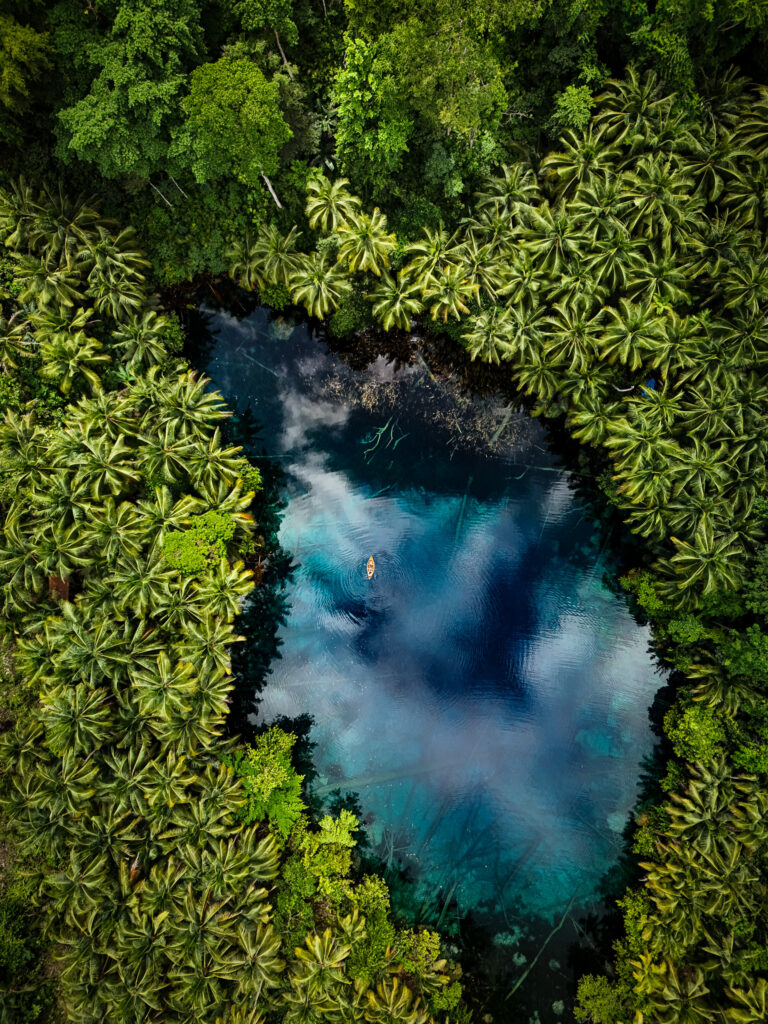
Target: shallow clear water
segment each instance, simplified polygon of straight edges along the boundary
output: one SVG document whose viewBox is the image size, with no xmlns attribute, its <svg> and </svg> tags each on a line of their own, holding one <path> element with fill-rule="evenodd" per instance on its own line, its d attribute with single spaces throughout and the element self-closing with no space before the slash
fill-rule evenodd
<svg viewBox="0 0 768 1024">
<path fill-rule="evenodd" d="M 507 417 L 496 399 L 476 400 L 452 426 L 450 382 L 436 380 L 420 365 L 398 369 L 381 358 L 363 372 L 353 372 L 302 326 L 269 322 L 264 310 L 241 322 L 218 313 L 209 320 L 214 340 L 203 367 L 228 400 L 250 405 L 261 424 L 265 450 L 280 460 L 287 479 L 280 542 L 298 564 L 289 590 L 290 612 L 280 634 L 284 645 L 263 694 L 262 716 L 313 714 L 320 794 L 339 788 L 358 791 L 372 843 L 385 859 L 411 867 L 425 905 L 431 903 L 436 920 L 446 899 L 507 916 L 511 945 L 518 908 L 553 920 L 569 903 L 588 904 L 603 873 L 617 860 L 629 811 L 636 799 L 640 762 L 653 746 L 647 710 L 660 681 L 647 650 L 649 636 L 604 584 L 605 556 L 597 530 L 547 445 L 545 430 L 520 412 Z M 377 565 L 372 581 L 365 574 L 370 554 Z"/>
</svg>

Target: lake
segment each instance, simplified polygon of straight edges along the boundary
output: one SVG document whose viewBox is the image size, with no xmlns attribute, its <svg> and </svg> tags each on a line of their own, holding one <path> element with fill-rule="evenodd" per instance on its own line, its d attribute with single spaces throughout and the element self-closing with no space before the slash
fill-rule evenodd
<svg viewBox="0 0 768 1024">
<path fill-rule="evenodd" d="M 264 451 L 283 468 L 285 506 L 278 540 L 296 564 L 288 589 L 289 612 L 280 632 L 281 656 L 274 661 L 262 697 L 262 720 L 308 712 L 313 716 L 318 795 L 357 791 L 371 847 L 390 869 L 404 868 L 413 882 L 412 898 L 424 921 L 450 927 L 469 910 L 494 922 L 496 944 L 524 964 L 525 916 L 553 923 L 570 907 L 585 908 L 598 899 L 599 880 L 618 861 L 643 762 L 654 748 L 647 710 L 661 681 L 649 650 L 649 634 L 605 580 L 612 571 L 610 548 L 551 445 L 545 427 L 499 397 L 466 395 L 452 378 L 434 374 L 420 354 L 407 366 L 379 357 L 363 369 L 352 369 L 308 328 L 261 310 L 244 319 L 208 312 L 209 343 L 201 366 L 229 402 L 250 408 L 259 422 Z M 365 570 L 369 556 L 376 562 L 371 580 Z"/>
</svg>

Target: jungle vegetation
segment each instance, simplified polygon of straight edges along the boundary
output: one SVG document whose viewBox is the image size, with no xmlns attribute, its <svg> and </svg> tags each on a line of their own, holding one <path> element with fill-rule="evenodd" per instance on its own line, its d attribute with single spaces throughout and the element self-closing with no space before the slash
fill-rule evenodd
<svg viewBox="0 0 768 1024">
<path fill-rule="evenodd" d="M 353 819 L 313 819 L 303 804 L 288 733 L 272 732 L 239 749 L 226 737 L 230 648 L 261 540 L 249 511 L 259 475 L 224 438 L 226 410 L 179 356 L 182 332 L 154 292 L 224 271 L 271 306 L 301 305 L 336 332 L 436 330 L 517 383 L 535 414 L 558 417 L 588 450 L 604 493 L 644 544 L 647 557 L 624 582 L 681 682 L 665 724 L 671 755 L 659 800 L 638 809 L 635 847 L 643 881 L 621 901 L 626 925 L 610 972 L 582 979 L 576 1018 L 596 1024 L 732 1024 L 768 1019 L 768 837 L 768 577 L 765 451 L 768 288 L 768 93 L 765 82 L 766 0 L 646 0 L 372 3 L 367 0 L 44 0 L 0 0 L 0 406 L 2 645 L 0 652 L 3 817 L 13 841 L 0 850 L 0 1022 L 51 1019 L 57 1005 L 79 1021 L 303 1021 L 465 1019 L 454 966 L 444 963 L 436 935 L 394 929 L 383 884 L 373 876 L 351 882 Z M 42 951 L 64 958 L 52 973 Z"/>
<path fill-rule="evenodd" d="M 3 827 L 17 864 L 0 902 L 0 1022 L 13 1024 L 40 1019 L 54 998 L 28 963 L 44 939 L 57 966 L 59 1011 L 72 1022 L 232 1022 L 344 1020 L 416 1024 L 462 1016 L 457 970 L 445 962 L 436 933 L 393 928 L 386 885 L 374 875 L 350 880 L 357 822 L 349 811 L 312 820 L 291 757 L 295 736 L 274 727 L 246 746 L 235 746 L 224 730 L 232 688 L 230 646 L 239 641 L 234 621 L 253 584 L 252 570 L 262 542 L 250 508 L 261 476 L 221 435 L 228 413 L 218 395 L 179 356 L 180 330 L 146 289 L 147 263 L 130 229 L 119 229 L 84 199 L 22 186 L 0 198 L 0 230 L 6 246 L 0 377 L 5 413 L 0 432 L 0 498 L 4 520 L 1 548 L 3 727 L 0 743 Z M 25 916 L 32 916 L 33 938 L 24 943 Z"/>
<path fill-rule="evenodd" d="M 588 126 L 566 132 L 552 152 L 505 165 L 478 190 L 473 207 L 457 228 L 425 228 L 415 240 L 399 240 L 379 208 L 367 209 L 346 180 L 317 175 L 308 184 L 306 217 L 318 237 L 313 251 L 300 252 L 297 227 L 284 236 L 273 225 L 231 247 L 231 272 L 242 284 L 271 295 L 281 288 L 312 315 L 355 326 L 408 331 L 441 324 L 472 358 L 507 366 L 535 414 L 562 418 L 575 438 L 599 449 L 604 494 L 645 542 L 649 560 L 624 581 L 649 617 L 668 660 L 688 679 L 664 724 L 675 755 L 663 784 L 670 796 L 660 805 L 640 810 L 636 846 L 646 883 L 625 899 L 626 938 L 618 943 L 614 980 L 586 978 L 581 985 L 580 1019 L 611 1023 L 629 1018 L 665 1022 L 765 1020 L 768 1009 L 765 853 L 768 849 L 768 762 L 765 567 L 768 320 L 768 252 L 766 248 L 768 103 L 765 91 L 729 70 L 713 87 L 704 118 L 689 115 L 653 73 L 630 70 L 623 80 L 609 80 Z"/>
</svg>

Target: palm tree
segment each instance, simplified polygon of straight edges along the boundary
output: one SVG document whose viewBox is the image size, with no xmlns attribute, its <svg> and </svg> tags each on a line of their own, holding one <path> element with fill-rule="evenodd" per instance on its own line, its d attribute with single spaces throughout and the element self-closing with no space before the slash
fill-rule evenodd
<svg viewBox="0 0 768 1024">
<path fill-rule="evenodd" d="M 768 216 L 768 168 L 762 163 L 748 165 L 745 169 L 736 170 L 726 184 L 721 200 L 728 210 L 748 225 L 763 227 Z"/>
<path fill-rule="evenodd" d="M 249 291 L 262 291 L 266 286 L 266 276 L 262 261 L 263 251 L 247 230 L 242 239 L 238 239 L 231 242 L 227 249 L 226 258 L 228 262 L 229 274 L 237 284 Z"/>
<path fill-rule="evenodd" d="M 514 251 L 517 234 L 517 229 L 513 227 L 512 218 L 508 214 L 501 212 L 496 212 L 491 208 L 487 207 L 462 222 L 465 230 L 465 241 L 472 241 L 481 246 L 487 247 L 489 252 L 495 257 L 502 257 Z"/>
<path fill-rule="evenodd" d="M 497 215 L 507 218 L 511 218 L 537 204 L 540 197 L 540 191 L 534 170 L 522 163 L 518 163 L 511 165 L 501 165 L 501 176 L 492 177 L 485 182 L 483 191 L 475 193 L 475 208 L 480 211 L 488 210 Z"/>
<path fill-rule="evenodd" d="M 587 236 L 577 228 L 565 205 L 561 204 L 554 209 L 548 205 L 531 210 L 527 218 L 529 226 L 522 233 L 523 243 L 526 250 L 532 256 L 536 266 L 551 277 L 556 277 L 567 264 L 579 258 L 583 248 L 588 240 Z"/>
<path fill-rule="evenodd" d="M 551 183 L 553 194 L 558 198 L 570 196 L 581 186 L 591 187 L 600 182 L 606 184 L 612 177 L 617 148 L 609 143 L 607 133 L 598 127 L 590 126 L 582 131 L 567 130 L 559 141 L 562 148 L 558 151 L 550 154 L 541 162 L 540 175 L 546 183 Z"/>
<path fill-rule="evenodd" d="M 100 230 L 106 232 L 107 224 L 95 210 L 95 198 L 80 195 L 71 199 L 60 182 L 55 189 L 48 185 L 44 185 L 36 205 L 37 212 L 28 234 L 30 249 L 62 265 L 72 267 L 81 262 L 83 247 L 96 243 Z"/>
<path fill-rule="evenodd" d="M 67 396 L 78 378 L 84 378 L 93 389 L 100 389 L 101 381 L 97 368 L 112 361 L 110 356 L 102 351 L 101 343 L 89 337 L 82 330 L 73 334 L 62 332 L 54 334 L 44 340 L 40 348 L 42 359 L 41 376 L 57 383 L 61 392 Z"/>
<path fill-rule="evenodd" d="M 735 533 L 716 534 L 709 520 L 702 519 L 691 542 L 671 537 L 677 550 L 668 563 L 679 579 L 677 587 L 684 591 L 694 587 L 702 593 L 708 593 L 721 588 L 734 588 L 738 587 L 739 569 L 744 551 Z"/>
<path fill-rule="evenodd" d="M 249 259 L 256 262 L 264 279 L 271 285 L 280 284 L 289 286 L 291 277 L 300 267 L 303 257 L 296 247 L 296 243 L 300 235 L 296 227 L 292 227 L 287 235 L 283 236 L 274 225 L 270 224 L 261 228 L 249 254 Z"/>
<path fill-rule="evenodd" d="M 111 738 L 113 725 L 112 709 L 107 695 L 100 689 L 92 690 L 83 684 L 74 686 L 58 683 L 52 687 L 43 689 L 40 698 L 46 721 L 46 741 L 51 750 L 59 754 L 70 751 L 78 755 L 87 755 L 103 746 Z"/>
<path fill-rule="evenodd" d="M 508 296 L 513 308 L 530 307 L 536 306 L 539 300 L 539 293 L 549 282 L 549 277 L 531 258 L 527 252 L 521 250 L 517 252 L 505 271 L 505 282 L 499 291 L 501 296 Z"/>
<path fill-rule="evenodd" d="M 423 239 L 409 244 L 406 248 L 406 253 L 412 257 L 401 273 L 401 276 L 407 276 L 410 280 L 419 282 L 424 293 L 429 287 L 433 279 L 458 263 L 460 256 L 456 243 L 456 235 L 450 235 L 441 223 L 438 229 L 423 228 Z"/>
<path fill-rule="evenodd" d="M 685 271 L 680 268 L 679 261 L 673 256 L 652 255 L 652 259 L 643 261 L 629 271 L 627 282 L 627 295 L 633 302 L 641 303 L 658 301 L 668 305 L 675 304 L 686 306 L 690 300 L 689 281 Z"/>
<path fill-rule="evenodd" d="M 115 346 L 121 354 L 121 360 L 128 369 L 139 372 L 164 361 L 167 357 L 166 338 L 171 326 L 170 320 L 153 310 L 147 310 L 139 315 L 134 316 L 119 325 L 112 333 Z"/>
<path fill-rule="evenodd" d="M 627 172 L 628 192 L 632 199 L 635 209 L 629 220 L 630 229 L 641 233 L 646 237 L 660 243 L 663 253 L 670 256 L 674 247 L 684 241 L 699 229 L 703 222 L 702 214 L 703 198 L 695 193 L 695 179 L 680 166 L 678 160 L 671 155 L 664 159 L 654 156 L 645 156 L 638 160 L 632 172 Z"/>
<path fill-rule="evenodd" d="M 87 234 L 80 255 L 81 260 L 87 261 L 91 268 L 88 277 L 88 282 L 91 287 L 97 287 L 99 281 L 122 281 L 134 287 L 142 284 L 145 280 L 144 271 L 150 268 L 151 264 L 137 244 L 135 231 L 131 228 L 124 228 L 115 234 L 106 226 L 99 224 L 94 237 Z"/>
<path fill-rule="evenodd" d="M 123 435 L 113 441 L 105 437 L 92 437 L 79 439 L 75 468 L 75 484 L 82 484 L 88 488 L 95 501 L 107 494 L 117 495 L 133 482 L 140 479 L 140 475 L 135 466 L 135 454 Z M 67 466 L 70 452 L 62 445 L 62 465 Z M 68 439 L 65 435 L 57 439 L 60 445 Z"/>
<path fill-rule="evenodd" d="M 730 1024 L 757 1024 L 768 1019 L 768 982 L 762 978 L 754 978 L 745 983 L 747 987 L 728 988 L 726 992 L 733 1005 L 725 1011 L 725 1020 Z"/>
<path fill-rule="evenodd" d="M 709 135 L 692 136 L 691 144 L 687 148 L 685 163 L 686 173 L 690 174 L 696 183 L 696 190 L 710 203 L 718 200 L 729 182 L 737 175 L 737 166 L 748 154 L 748 150 L 738 144 L 732 134 L 727 131 L 719 131 Z"/>
<path fill-rule="evenodd" d="M 221 443 L 221 431 L 217 426 L 204 444 L 201 440 L 196 440 L 186 464 L 187 472 L 196 488 L 207 482 L 213 483 L 222 482 L 234 485 L 242 474 L 245 463 L 240 453 L 243 449 L 239 446 L 223 447 Z"/>
<path fill-rule="evenodd" d="M 612 234 L 598 238 L 591 248 L 591 254 L 583 261 L 586 270 L 593 275 L 597 282 L 612 292 L 618 289 L 626 289 L 631 276 L 641 271 L 647 261 L 647 247 L 641 240 L 632 237 L 622 228 Z"/>
<path fill-rule="evenodd" d="M 553 314 L 545 319 L 548 327 L 544 349 L 546 356 L 567 367 L 568 372 L 582 374 L 592 362 L 597 351 L 597 340 L 599 336 L 602 311 L 591 315 L 591 307 L 580 300 L 573 305 L 558 304 L 554 306 Z"/>
<path fill-rule="evenodd" d="M 14 276 L 21 287 L 18 298 L 20 302 L 32 304 L 39 310 L 59 312 L 63 308 L 70 308 L 84 299 L 80 275 L 65 267 L 61 268 L 48 257 L 18 256 Z"/>
<path fill-rule="evenodd" d="M 462 267 L 449 267 L 437 276 L 431 276 L 431 282 L 424 291 L 424 303 L 430 306 L 430 311 L 433 321 L 440 317 L 445 324 L 450 316 L 461 319 L 461 313 L 469 313 L 468 303 L 476 297 L 479 290 L 477 285 L 471 282 L 465 275 Z"/>
<path fill-rule="evenodd" d="M 515 350 L 510 340 L 515 328 L 511 310 L 498 306 L 494 306 L 477 314 L 473 320 L 471 328 L 462 335 L 465 346 L 472 360 L 479 357 L 485 362 L 499 363 L 503 359 L 511 359 Z"/>
<path fill-rule="evenodd" d="M 0 314 L 0 367 L 4 373 L 8 375 L 9 370 L 18 368 L 18 356 L 33 356 L 35 340 L 28 321 L 17 320 L 21 312 L 17 310 L 8 320 Z"/>
<path fill-rule="evenodd" d="M 640 306 L 622 298 L 617 309 L 611 308 L 607 310 L 609 319 L 597 341 L 602 354 L 611 363 L 619 361 L 633 371 L 639 369 L 647 355 L 653 351 L 661 331 L 661 321 L 648 304 Z"/>
<path fill-rule="evenodd" d="M 123 501 L 118 504 L 112 496 L 108 496 L 95 506 L 91 504 L 86 521 L 80 528 L 83 539 L 90 550 L 98 550 L 104 561 L 111 567 L 121 559 L 129 559 L 139 555 L 148 539 L 146 525 L 135 505 L 127 501 Z"/>
<path fill-rule="evenodd" d="M 387 332 L 395 328 L 406 331 L 410 329 L 412 318 L 422 311 L 423 307 L 420 297 L 421 290 L 418 284 L 412 283 L 402 276 L 395 278 L 385 271 L 380 281 L 366 298 L 371 301 L 373 314 Z"/>
<path fill-rule="evenodd" d="M 627 233 L 624 226 L 628 212 L 632 206 L 632 200 L 627 191 L 627 184 L 622 174 L 608 173 L 578 187 L 569 205 L 574 218 L 584 232 L 593 238 L 607 238 L 618 232 Z"/>
<path fill-rule="evenodd" d="M 229 418 L 232 414 L 225 406 L 220 393 L 209 389 L 210 379 L 202 375 L 190 371 L 171 379 L 161 379 L 152 367 L 144 380 L 138 382 L 132 393 L 137 400 L 146 400 L 149 404 L 157 427 L 164 427 L 169 423 L 180 436 L 206 436 L 213 423 Z"/>
<path fill-rule="evenodd" d="M 332 313 L 352 287 L 351 282 L 341 269 L 329 263 L 325 254 L 315 253 L 305 258 L 300 267 L 291 278 L 290 284 L 293 301 L 306 307 L 308 314 L 319 319 Z"/>
<path fill-rule="evenodd" d="M 746 146 L 756 163 L 764 163 L 768 150 L 768 88 L 759 84 L 756 89 L 756 95 L 746 108 L 746 116 L 741 118 L 739 123 L 738 134 L 739 141 Z"/>
<path fill-rule="evenodd" d="M 36 229 L 42 211 L 33 189 L 22 176 L 16 181 L 10 183 L 10 192 L 0 188 L 0 238 L 8 249 L 17 253 L 29 253 L 31 249 L 31 235 Z"/>
<path fill-rule="evenodd" d="M 386 216 L 376 207 L 371 214 L 359 213 L 349 220 L 341 223 L 338 229 L 340 241 L 338 256 L 339 262 L 347 262 L 350 273 L 359 272 L 371 272 L 377 276 L 381 276 L 381 269 L 389 266 L 389 258 L 396 246 L 396 236 L 386 231 L 387 223 Z"/>
<path fill-rule="evenodd" d="M 631 141 L 635 135 L 644 131 L 647 123 L 660 120 L 673 108 L 674 96 L 665 93 L 655 72 L 646 72 L 642 77 L 631 64 L 625 71 L 625 78 L 621 80 L 608 79 L 604 92 L 597 97 L 598 110 L 593 119 L 593 124 L 604 128 L 608 139 L 616 143 Z"/>
<path fill-rule="evenodd" d="M 764 310 L 768 299 L 768 250 L 746 262 L 744 266 L 733 267 L 725 280 L 723 295 L 725 309 L 736 308 L 756 314 Z"/>
<path fill-rule="evenodd" d="M 490 299 L 495 301 L 505 284 L 505 264 L 499 255 L 495 255 L 490 245 L 480 245 L 474 236 L 470 235 L 467 239 L 459 248 L 460 266 L 470 281 L 487 294 Z"/>
<path fill-rule="evenodd" d="M 342 223 L 353 220 L 360 207 L 360 200 L 348 192 L 345 186 L 350 182 L 345 178 L 339 178 L 332 182 L 321 173 L 309 180 L 307 187 L 308 196 L 306 210 L 310 227 L 319 229 L 326 233 L 336 231 Z"/>
</svg>

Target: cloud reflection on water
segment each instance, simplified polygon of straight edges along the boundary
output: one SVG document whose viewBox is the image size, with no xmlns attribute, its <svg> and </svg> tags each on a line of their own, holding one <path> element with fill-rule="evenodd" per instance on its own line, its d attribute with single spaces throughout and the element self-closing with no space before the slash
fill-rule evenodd
<svg viewBox="0 0 768 1024">
<path fill-rule="evenodd" d="M 226 395 L 258 396 L 267 450 L 280 457 L 289 480 L 280 541 L 297 562 L 282 650 L 264 694 L 263 716 L 313 714 L 320 771 L 359 791 L 364 809 L 375 813 L 374 838 L 387 829 L 401 833 L 432 887 L 457 880 L 461 905 L 509 903 L 519 896 L 530 910 L 552 913 L 577 891 L 586 898 L 617 855 L 617 836 L 635 799 L 639 763 L 652 746 L 646 710 L 658 683 L 647 652 L 648 634 L 601 583 L 602 569 L 584 511 L 560 474 L 540 471 L 500 473 L 497 486 L 480 460 L 471 469 L 483 499 L 468 477 L 441 483 L 448 455 L 422 478 L 422 487 L 396 486 L 382 495 L 363 458 L 360 414 L 327 393 L 324 381 L 337 364 L 299 330 L 277 346 L 260 320 L 251 329 L 224 321 L 208 371 Z M 415 433 L 393 454 L 393 464 L 418 459 L 429 437 Z M 381 380 L 393 376 L 391 365 L 379 360 L 370 373 Z M 377 573 L 370 583 L 363 568 L 370 553 L 376 559 Z M 254 354 L 259 363 L 238 358 L 238 347 Z M 381 425 L 372 413 L 368 428 Z"/>
</svg>

